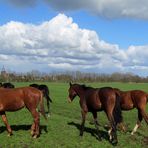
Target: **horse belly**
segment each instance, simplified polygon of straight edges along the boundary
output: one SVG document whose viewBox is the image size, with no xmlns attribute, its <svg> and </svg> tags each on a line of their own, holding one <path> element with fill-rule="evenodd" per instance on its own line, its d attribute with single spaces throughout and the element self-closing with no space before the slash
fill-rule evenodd
<svg viewBox="0 0 148 148">
<path fill-rule="evenodd" d="M 97 102 L 98 103 L 92 103 L 92 105 L 88 104 L 87 107 L 88 105 L 88 110 L 91 111 L 101 111 L 102 109 L 102 104 Z"/>
<path fill-rule="evenodd" d="M 6 111 L 16 111 L 24 107 L 24 105 L 23 101 L 19 100 L 21 101 L 15 100 L 12 101 L 14 102 L 10 102 L 8 103 L 3 105 L 3 110 Z"/>
<path fill-rule="evenodd" d="M 121 106 L 122 110 L 130 110 L 134 108 L 134 106 L 132 102 L 124 102 L 126 103 L 122 103 Z"/>
</svg>

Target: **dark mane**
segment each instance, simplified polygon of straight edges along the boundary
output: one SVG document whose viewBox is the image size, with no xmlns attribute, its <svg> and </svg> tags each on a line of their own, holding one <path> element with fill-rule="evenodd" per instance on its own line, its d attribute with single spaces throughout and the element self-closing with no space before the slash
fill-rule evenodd
<svg viewBox="0 0 148 148">
<path fill-rule="evenodd" d="M 72 85 L 75 87 L 80 86 L 83 90 L 94 89 L 93 87 L 87 86 L 84 84 L 78 84 L 76 83 Z"/>
<path fill-rule="evenodd" d="M 88 86 L 87 86 L 84 84 L 81 85 L 84 90 L 91 89 L 92 89 L 92 87 Z"/>
<path fill-rule="evenodd" d="M 72 84 L 76 86 L 81 86 L 83 90 L 84 89 L 85 90 L 92 89 L 92 87 L 88 86 L 87 86 L 84 84 L 79 84 L 75 83 L 77 84 Z"/>
</svg>

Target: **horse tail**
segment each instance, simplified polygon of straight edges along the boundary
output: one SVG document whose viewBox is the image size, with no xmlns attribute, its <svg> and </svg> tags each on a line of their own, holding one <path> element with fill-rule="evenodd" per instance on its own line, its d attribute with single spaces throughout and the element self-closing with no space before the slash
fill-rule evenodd
<svg viewBox="0 0 148 148">
<path fill-rule="evenodd" d="M 50 98 L 48 94 L 45 93 L 45 96 L 49 103 L 50 101 L 52 104 L 52 99 Z"/>
<path fill-rule="evenodd" d="M 49 96 L 49 91 L 48 87 L 45 87 L 46 92 Z"/>
<path fill-rule="evenodd" d="M 118 94 L 115 90 L 116 98 L 115 104 L 113 112 L 114 119 L 116 123 L 117 124 L 122 122 L 123 120 L 121 108 L 120 101 L 121 103 L 121 98 L 119 94 L 119 92 Z"/>
<path fill-rule="evenodd" d="M 40 111 L 44 118 L 47 120 L 46 113 L 45 115 L 44 103 L 43 98 L 43 94 L 41 92 L 40 99 Z"/>
<path fill-rule="evenodd" d="M 49 96 L 49 91 L 48 87 L 46 87 L 45 92 L 44 92 L 47 99 L 49 101 L 52 103 L 52 100 Z"/>
</svg>

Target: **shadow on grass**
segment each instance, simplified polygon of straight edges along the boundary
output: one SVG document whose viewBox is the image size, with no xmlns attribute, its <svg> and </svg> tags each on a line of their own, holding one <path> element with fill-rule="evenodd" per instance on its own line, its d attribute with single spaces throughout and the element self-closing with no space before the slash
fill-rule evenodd
<svg viewBox="0 0 148 148">
<path fill-rule="evenodd" d="M 96 129 L 88 128 L 89 127 L 84 127 L 84 132 L 90 133 L 91 135 L 97 139 L 98 139 L 98 137 Z M 101 133 L 101 138 L 106 140 L 109 141 L 109 137 L 107 132 L 103 131 L 100 131 L 99 129 L 100 135 Z M 69 122 L 68 125 L 75 126 L 80 132 L 81 125 L 77 123 L 71 122 Z"/>
<path fill-rule="evenodd" d="M 31 129 L 31 125 L 27 125 L 23 124 L 25 125 L 10 125 L 12 130 L 13 131 L 26 130 L 30 130 Z M 45 131 L 47 134 L 48 130 L 47 132 L 47 126 L 45 125 L 40 125 L 40 134 L 41 132 L 41 131 Z M 7 130 L 6 127 L 7 126 L 0 126 L 0 134 Z"/>
</svg>

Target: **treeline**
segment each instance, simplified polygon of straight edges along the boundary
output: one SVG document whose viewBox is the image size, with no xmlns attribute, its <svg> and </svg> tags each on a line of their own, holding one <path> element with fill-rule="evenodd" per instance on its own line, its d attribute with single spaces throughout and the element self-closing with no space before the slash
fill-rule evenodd
<svg viewBox="0 0 148 148">
<path fill-rule="evenodd" d="M 45 82 L 43 81 L 54 82 L 71 82 L 69 81 L 78 82 L 129 82 L 144 83 L 148 82 L 148 77 L 141 77 L 137 75 L 135 75 L 131 73 L 120 73 L 106 74 L 88 73 L 78 72 L 80 71 L 72 72 L 57 73 L 52 73 L 46 74 L 48 73 L 42 73 L 38 71 L 30 71 L 32 72 L 24 73 L 14 73 L 16 72 L 7 73 L 7 77 L 1 74 L 0 77 L 0 82 L 9 82 L 7 81 L 14 82 L 27 82 L 40 81 Z"/>
</svg>

